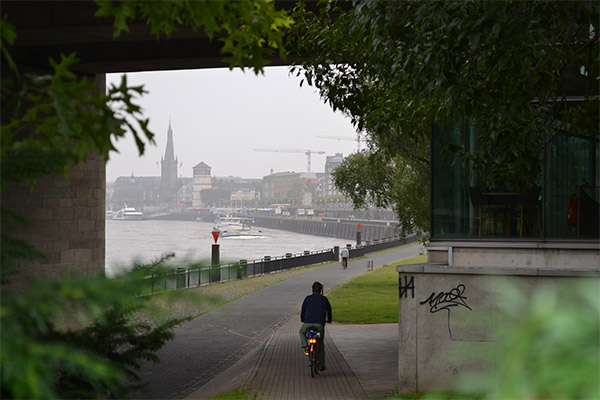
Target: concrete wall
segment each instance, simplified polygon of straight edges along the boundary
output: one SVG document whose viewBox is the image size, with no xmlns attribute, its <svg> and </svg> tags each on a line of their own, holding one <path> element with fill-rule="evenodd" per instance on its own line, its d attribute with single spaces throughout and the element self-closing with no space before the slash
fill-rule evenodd
<svg viewBox="0 0 600 400">
<path fill-rule="evenodd" d="M 567 269 L 598 269 L 600 265 L 600 246 L 598 240 L 582 240 L 578 241 L 436 241 L 429 244 L 427 249 L 429 262 L 446 264 L 450 266 L 479 267 L 497 267 Z"/>
<path fill-rule="evenodd" d="M 461 374 L 477 371 L 483 368 L 482 357 L 493 355 L 498 332 L 497 290 L 500 279 L 507 280 L 535 289 L 551 282 L 567 282 L 577 279 L 592 279 L 599 280 L 600 272 L 598 268 L 585 271 L 563 271 L 555 269 L 466 267 L 451 267 L 442 265 L 424 264 L 425 265 L 398 266 L 399 280 L 399 382 L 399 392 L 454 390 Z"/>
<path fill-rule="evenodd" d="M 357 223 L 351 220 L 330 221 L 321 220 L 320 218 L 308 219 L 285 217 L 254 216 L 255 225 L 261 227 L 277 229 L 320 236 L 334 237 L 356 241 Z M 361 238 L 363 243 L 370 241 L 396 237 L 395 224 L 383 225 L 384 224 L 373 225 L 363 222 L 361 229 Z"/>
<path fill-rule="evenodd" d="M 63 273 L 80 272 L 90 274 L 104 271 L 105 253 L 105 216 L 106 174 L 105 160 L 100 156 L 90 153 L 87 162 L 76 166 L 71 169 L 67 177 L 60 176 L 44 177 L 39 179 L 32 191 L 27 183 L 11 187 L 2 193 L 2 206 L 13 210 L 30 222 L 28 226 L 11 227 L 10 235 L 25 240 L 44 255 L 45 259 L 27 263 L 21 266 L 17 275 L 11 277 L 11 288 L 18 290 L 25 287 L 33 277 L 52 277 Z M 98 90 L 104 92 L 105 75 L 99 75 L 96 80 Z"/>
</svg>

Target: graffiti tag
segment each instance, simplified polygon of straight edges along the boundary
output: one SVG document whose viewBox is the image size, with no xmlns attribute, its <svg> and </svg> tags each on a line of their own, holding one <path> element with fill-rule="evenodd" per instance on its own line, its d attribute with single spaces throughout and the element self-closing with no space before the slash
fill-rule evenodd
<svg viewBox="0 0 600 400">
<path fill-rule="evenodd" d="M 464 307 L 472 311 L 471 307 L 468 306 L 466 302 L 467 297 L 463 295 L 465 291 L 465 286 L 460 283 L 457 287 L 448 292 L 441 292 L 436 295 L 434 291 L 426 300 L 420 302 L 420 304 L 428 304 L 430 308 L 430 313 L 436 313 L 445 309 L 448 313 L 448 330 L 451 338 L 452 334 L 450 327 L 450 312 L 453 307 Z"/>
<path fill-rule="evenodd" d="M 411 290 L 411 298 L 414 298 L 414 291 L 415 287 L 414 282 L 414 277 L 410 277 L 409 281 L 407 276 L 401 276 L 399 278 L 399 296 L 400 298 L 404 297 L 408 298 L 408 291 Z M 403 277 L 404 277 L 404 283 L 403 285 L 402 278 Z"/>
<path fill-rule="evenodd" d="M 463 296 L 463 294 L 465 291 L 465 286 L 461 284 L 449 292 L 441 292 L 438 294 L 432 293 L 429 298 L 419 303 L 422 304 L 428 303 L 430 307 L 430 312 L 435 313 L 442 310 L 448 310 L 449 313 L 451 307 L 461 306 L 471 310 L 471 309 L 466 303 L 467 297 Z"/>
</svg>

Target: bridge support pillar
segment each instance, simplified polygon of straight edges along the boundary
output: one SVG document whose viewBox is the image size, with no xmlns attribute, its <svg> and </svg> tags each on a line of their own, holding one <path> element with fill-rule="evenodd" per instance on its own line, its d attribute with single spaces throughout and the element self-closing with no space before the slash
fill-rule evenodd
<svg viewBox="0 0 600 400">
<path fill-rule="evenodd" d="M 5 189 L 1 196 L 1 203 L 3 207 L 13 210 L 29 222 L 28 226 L 10 226 L 8 232 L 14 237 L 24 240 L 44 256 L 44 259 L 22 262 L 17 273 L 9 278 L 11 289 L 17 290 L 25 288 L 31 279 L 41 277 L 53 277 L 64 273 L 79 272 L 92 275 L 105 270 L 105 208 L 106 186 L 106 165 L 102 156 L 89 153 L 87 162 L 77 165 L 70 170 L 67 176 L 56 176 L 40 177 L 33 190 L 25 183 L 14 185 Z M 96 86 L 99 91 L 105 93 L 105 75 L 96 75 Z M 2 229 L 8 229 L 5 222 Z"/>
</svg>

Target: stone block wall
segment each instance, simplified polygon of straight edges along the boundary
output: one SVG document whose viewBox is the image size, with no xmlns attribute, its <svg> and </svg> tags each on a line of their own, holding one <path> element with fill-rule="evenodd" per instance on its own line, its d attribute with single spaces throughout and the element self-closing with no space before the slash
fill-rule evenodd
<svg viewBox="0 0 600 400">
<path fill-rule="evenodd" d="M 19 267 L 19 273 L 11 278 L 11 288 L 16 289 L 24 288 L 32 277 L 53 277 L 64 273 L 79 272 L 90 274 L 104 271 L 105 249 L 105 163 L 102 157 L 95 155 L 90 155 L 87 162 L 74 167 L 70 172 L 68 177 L 48 177 L 39 179 L 32 191 L 27 183 L 13 187 L 2 194 L 2 206 L 13 210 L 28 221 L 28 224 L 11 227 L 11 235 L 26 241 L 44 255 L 43 259 L 26 263 Z"/>
<path fill-rule="evenodd" d="M 16 290 L 24 288 L 32 278 L 45 277 L 51 278 L 75 272 L 81 272 L 87 274 L 103 273 L 105 260 L 105 223 L 106 165 L 103 157 L 95 154 L 88 154 L 87 162 L 74 166 L 66 176 L 49 176 L 39 178 L 33 189 L 27 183 L 11 186 L 1 194 L 1 206 L 12 210 L 27 221 L 27 225 L 20 224 L 8 227 L 4 222 L 1 229 L 9 229 L 10 236 L 25 240 L 44 256 L 43 259 L 25 263 L 19 267 L 18 273 L 10 278 L 10 288 Z M 105 89 L 105 75 L 97 75 L 96 80 L 96 88 L 103 93 Z"/>
</svg>

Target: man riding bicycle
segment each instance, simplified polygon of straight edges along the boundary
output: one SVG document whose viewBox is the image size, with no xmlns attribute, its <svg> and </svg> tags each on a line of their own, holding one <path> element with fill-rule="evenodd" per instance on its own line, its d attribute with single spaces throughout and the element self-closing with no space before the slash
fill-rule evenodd
<svg viewBox="0 0 600 400">
<path fill-rule="evenodd" d="M 314 282 L 312 286 L 312 295 L 307 296 L 303 301 L 301 313 L 300 317 L 303 324 L 300 329 L 299 333 L 302 345 L 302 350 L 305 352 L 308 346 L 306 335 L 307 330 L 313 328 L 318 330 L 321 335 L 320 343 L 317 352 L 317 363 L 320 371 L 325 371 L 325 352 L 324 347 L 325 323 L 332 323 L 332 313 L 331 306 L 327 298 L 321 294 L 324 286 L 318 282 Z"/>
</svg>

